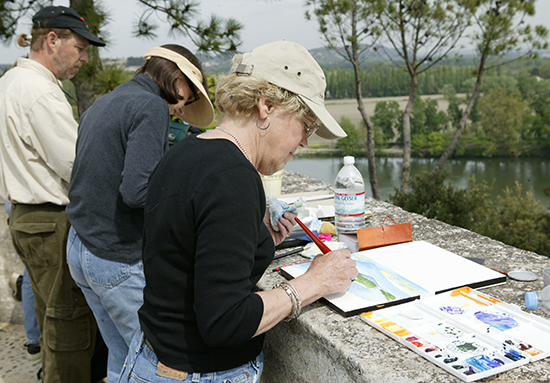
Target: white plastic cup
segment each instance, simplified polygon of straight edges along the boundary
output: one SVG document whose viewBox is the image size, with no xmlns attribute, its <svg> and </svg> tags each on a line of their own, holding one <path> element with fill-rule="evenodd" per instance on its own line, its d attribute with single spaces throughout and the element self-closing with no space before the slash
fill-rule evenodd
<svg viewBox="0 0 550 383">
<path fill-rule="evenodd" d="M 265 193 L 267 197 L 277 196 L 281 195 L 282 181 L 283 170 L 280 170 L 269 176 L 261 175 L 261 177 L 264 188 Z"/>
</svg>

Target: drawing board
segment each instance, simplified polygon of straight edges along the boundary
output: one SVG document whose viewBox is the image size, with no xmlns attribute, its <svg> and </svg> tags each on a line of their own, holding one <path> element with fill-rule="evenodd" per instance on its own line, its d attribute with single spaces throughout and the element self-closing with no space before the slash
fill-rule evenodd
<svg viewBox="0 0 550 383">
<path fill-rule="evenodd" d="M 360 274 L 346 292 L 328 295 L 323 298 L 328 304 L 344 316 L 349 316 L 359 314 L 363 312 L 400 304 L 414 300 L 424 296 L 436 294 L 463 286 L 477 288 L 505 283 L 506 277 L 502 274 L 424 241 L 411 242 L 371 249 L 351 254 L 355 261 Z M 281 272 L 288 278 L 295 278 L 306 272 L 311 262 L 306 262 L 282 267 Z"/>
</svg>

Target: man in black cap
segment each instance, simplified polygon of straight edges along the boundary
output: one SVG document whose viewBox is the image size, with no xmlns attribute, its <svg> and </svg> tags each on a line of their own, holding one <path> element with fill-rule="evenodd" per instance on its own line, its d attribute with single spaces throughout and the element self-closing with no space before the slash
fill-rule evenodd
<svg viewBox="0 0 550 383">
<path fill-rule="evenodd" d="M 71 78 L 88 59 L 87 49 L 89 45 L 104 46 L 104 42 L 90 32 L 84 19 L 69 7 L 51 6 L 39 11 L 33 18 L 32 36 L 30 40 L 31 51 L 28 58 L 19 58 L 16 65 L 0 78 L 0 143 L 0 195 L 12 204 L 9 225 L 14 246 L 27 269 L 35 296 L 35 310 L 41 334 L 42 363 L 45 383 L 92 382 L 91 362 L 97 336 L 97 325 L 83 295 L 70 275 L 66 260 L 66 246 L 69 223 L 64 211 L 68 201 L 68 188 L 74 158 L 77 133 L 77 123 L 63 91 L 61 81 Z M 19 38 L 20 44 L 26 40 Z"/>
</svg>

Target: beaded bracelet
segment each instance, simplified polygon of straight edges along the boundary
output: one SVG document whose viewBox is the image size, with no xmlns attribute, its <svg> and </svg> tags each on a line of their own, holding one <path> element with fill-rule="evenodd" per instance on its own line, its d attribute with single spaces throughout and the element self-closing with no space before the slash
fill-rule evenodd
<svg viewBox="0 0 550 383">
<path fill-rule="evenodd" d="M 275 285 L 274 288 L 283 288 L 289 297 L 292 303 L 292 312 L 287 318 L 283 319 L 288 322 L 289 321 L 296 318 L 300 315 L 301 311 L 301 299 L 299 294 L 296 288 L 292 285 L 286 282 L 284 282 Z"/>
</svg>

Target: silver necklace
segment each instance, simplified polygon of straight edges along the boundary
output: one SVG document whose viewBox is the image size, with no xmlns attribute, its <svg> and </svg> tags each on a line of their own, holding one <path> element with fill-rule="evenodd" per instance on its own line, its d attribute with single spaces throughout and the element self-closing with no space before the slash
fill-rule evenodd
<svg viewBox="0 0 550 383">
<path fill-rule="evenodd" d="M 236 142 L 236 143 L 247 159 L 252 163 L 251 157 L 249 155 L 242 145 L 238 139 L 234 134 L 229 131 L 225 130 L 225 129 L 218 126 L 217 125 L 216 129 L 220 130 L 232 137 Z"/>
</svg>

